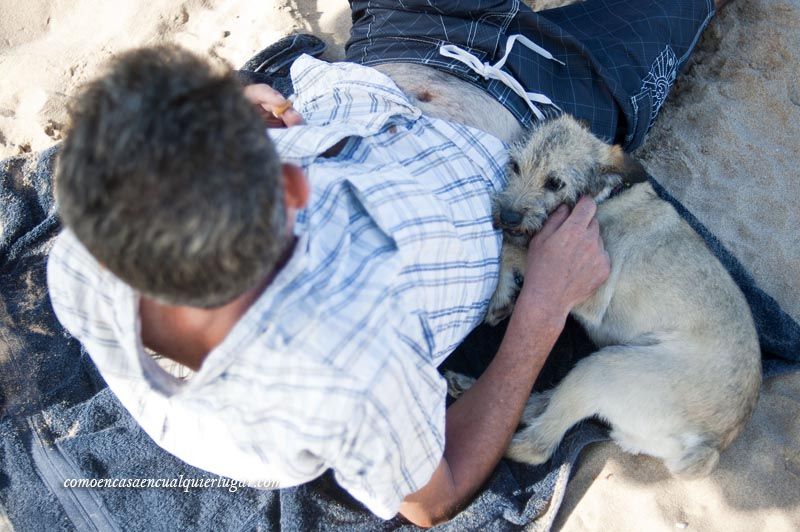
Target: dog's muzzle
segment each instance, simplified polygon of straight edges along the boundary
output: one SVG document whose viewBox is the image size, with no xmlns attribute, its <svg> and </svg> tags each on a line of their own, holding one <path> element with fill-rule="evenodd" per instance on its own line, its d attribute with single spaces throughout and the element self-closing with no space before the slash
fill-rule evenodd
<svg viewBox="0 0 800 532">
<path fill-rule="evenodd" d="M 499 222 L 503 229 L 513 229 L 518 227 L 521 223 L 523 219 L 523 215 L 516 211 L 508 209 L 501 209 L 499 216 Z"/>
</svg>

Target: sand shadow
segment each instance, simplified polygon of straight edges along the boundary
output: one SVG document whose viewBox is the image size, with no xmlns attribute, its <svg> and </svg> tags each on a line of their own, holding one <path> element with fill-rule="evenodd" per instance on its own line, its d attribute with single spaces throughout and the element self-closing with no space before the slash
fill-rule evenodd
<svg viewBox="0 0 800 532">
<path fill-rule="evenodd" d="M 328 48 L 322 58 L 329 61 L 339 61 L 344 59 L 344 46 L 349 36 L 351 21 L 349 4 L 338 0 L 325 3 L 324 7 L 320 8 L 319 1 L 315 2 L 296 0 L 288 0 L 286 3 L 289 9 L 289 13 L 296 23 L 306 31 L 320 38 L 328 44 Z"/>
</svg>

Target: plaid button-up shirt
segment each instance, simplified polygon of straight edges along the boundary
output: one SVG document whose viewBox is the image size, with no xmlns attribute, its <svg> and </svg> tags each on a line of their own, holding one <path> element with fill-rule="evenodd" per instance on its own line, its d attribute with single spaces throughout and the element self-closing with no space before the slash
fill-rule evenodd
<svg viewBox="0 0 800 532">
<path fill-rule="evenodd" d="M 161 369 L 145 351 L 139 335 L 138 294 L 99 265 L 68 229 L 59 236 L 50 255 L 48 273 L 52 304 L 61 323 L 84 345 L 114 393 L 145 430 L 162 447 L 196 467 L 243 481 L 268 481 L 284 487 L 307 482 L 332 467 L 339 483 L 381 518 L 394 516 L 403 498 L 426 484 L 443 455 L 446 384 L 435 369 L 482 319 L 498 277 L 501 236 L 492 228 L 490 196 L 504 185 L 505 145 L 496 138 L 476 130 L 421 115 L 389 78 L 370 68 L 348 63 L 328 64 L 303 56 L 292 66 L 296 106 L 308 124 L 269 132 L 282 159 L 304 167 L 312 188 L 309 205 L 298 215 L 295 232 L 299 240 L 292 258 L 190 379 L 179 379 Z M 343 139 L 348 139 L 340 153 L 330 159 L 318 156 Z"/>
</svg>

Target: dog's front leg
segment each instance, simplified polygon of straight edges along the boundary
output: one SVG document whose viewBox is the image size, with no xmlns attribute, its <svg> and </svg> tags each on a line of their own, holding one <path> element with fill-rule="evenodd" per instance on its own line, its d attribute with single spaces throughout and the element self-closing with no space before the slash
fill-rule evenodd
<svg viewBox="0 0 800 532">
<path fill-rule="evenodd" d="M 489 324 L 494 326 L 511 314 L 517 297 L 523 281 L 527 254 L 527 249 L 505 243 L 502 247 L 500 270 L 498 284 L 490 302 L 485 321 Z"/>
<path fill-rule="evenodd" d="M 473 386 L 476 380 L 474 378 L 448 370 L 444 372 L 444 376 L 448 384 L 448 395 L 455 399 L 460 398 L 467 390 Z"/>
</svg>

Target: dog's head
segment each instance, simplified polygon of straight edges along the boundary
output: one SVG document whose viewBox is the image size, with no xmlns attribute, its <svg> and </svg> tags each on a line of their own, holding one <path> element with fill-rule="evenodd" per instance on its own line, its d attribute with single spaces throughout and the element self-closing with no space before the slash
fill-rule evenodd
<svg viewBox="0 0 800 532">
<path fill-rule="evenodd" d="M 606 198 L 614 188 L 625 180 L 640 180 L 646 173 L 643 167 L 629 156 L 618 146 L 609 145 L 593 135 L 586 126 L 566 114 L 541 125 L 524 141 L 512 146 L 508 171 L 509 183 L 504 191 L 495 196 L 493 208 L 495 227 L 503 229 L 507 238 L 518 244 L 526 244 L 532 235 L 539 230 L 549 214 L 562 202 L 572 207 L 582 195 L 589 195 L 600 201 Z"/>
</svg>

